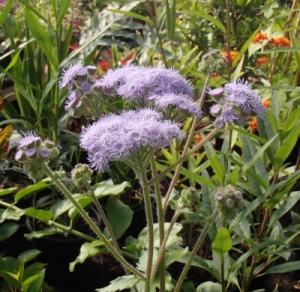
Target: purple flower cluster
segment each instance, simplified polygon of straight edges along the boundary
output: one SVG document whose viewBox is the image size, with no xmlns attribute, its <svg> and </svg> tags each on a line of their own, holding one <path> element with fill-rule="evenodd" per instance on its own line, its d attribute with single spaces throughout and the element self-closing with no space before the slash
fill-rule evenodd
<svg viewBox="0 0 300 292">
<path fill-rule="evenodd" d="M 211 114 L 216 117 L 214 124 L 217 129 L 222 128 L 225 123 L 233 123 L 239 125 L 244 124 L 247 118 L 256 115 L 261 115 L 266 111 L 262 104 L 260 96 L 254 92 L 248 82 L 241 80 L 236 81 L 225 84 L 224 88 L 219 88 L 213 89 L 208 92 L 218 103 L 212 106 L 210 110 Z"/>
<path fill-rule="evenodd" d="M 69 111 L 72 115 L 75 110 L 81 106 L 83 97 L 91 91 L 93 83 L 97 80 L 95 75 L 97 71 L 97 67 L 93 66 L 84 66 L 80 63 L 76 64 L 72 64 L 67 68 L 63 71 L 63 75 L 59 84 L 60 88 L 67 88 L 70 92 L 69 96 L 66 102 L 65 109 Z"/>
<path fill-rule="evenodd" d="M 96 82 L 95 86 L 102 88 L 103 92 L 109 95 L 120 95 L 125 99 L 133 101 L 138 100 L 143 100 L 147 102 L 151 96 L 161 96 L 165 94 L 174 94 L 191 96 L 193 92 L 192 86 L 175 70 L 163 68 L 150 67 L 134 66 L 132 65 L 119 68 L 115 70 L 109 70 L 104 77 Z"/>
<path fill-rule="evenodd" d="M 103 78 L 96 81 L 94 87 L 100 88 L 105 94 L 110 96 L 119 95 L 124 99 L 138 104 L 151 106 L 153 105 L 162 111 L 172 107 L 181 110 L 199 118 L 202 116 L 202 112 L 198 104 L 192 100 L 193 89 L 190 83 L 180 75 L 176 70 L 164 68 L 146 67 L 130 65 L 113 70 L 109 70 Z"/>
<path fill-rule="evenodd" d="M 197 118 L 201 118 L 203 113 L 200 107 L 199 103 L 196 102 L 191 98 L 187 96 L 178 94 L 179 95 L 173 94 L 165 94 L 162 96 L 152 96 L 151 99 L 154 103 L 154 104 L 158 109 L 165 110 L 171 107 L 178 108 L 189 113 Z"/>
<path fill-rule="evenodd" d="M 15 155 L 15 160 L 24 163 L 35 163 L 36 165 L 38 159 L 45 160 L 50 159 L 55 157 L 58 155 L 59 151 L 54 142 L 48 139 L 43 141 L 40 137 L 35 134 L 30 132 L 24 138 L 20 140 L 19 145 L 19 149 Z"/>
<path fill-rule="evenodd" d="M 229 184 L 224 188 L 220 188 L 215 192 L 214 197 L 215 200 L 219 209 L 220 209 L 221 214 L 228 219 L 232 219 L 242 207 L 243 194 L 233 186 Z"/>
<path fill-rule="evenodd" d="M 59 150 L 56 146 L 54 142 L 48 139 L 43 141 L 40 137 L 35 134 L 30 132 L 24 138 L 20 140 L 19 144 L 19 148 L 15 155 L 15 160 L 22 163 L 24 168 L 25 172 L 27 172 L 29 177 L 34 180 L 38 180 L 42 179 L 44 175 L 43 168 L 43 164 L 47 163 L 50 160 L 56 158 L 59 154 Z"/>
<path fill-rule="evenodd" d="M 102 172 L 108 169 L 110 162 L 118 160 L 126 161 L 129 157 L 136 153 L 141 149 L 148 147 L 156 149 L 168 146 L 172 139 L 182 137 L 182 132 L 177 124 L 168 120 L 163 120 L 162 114 L 150 109 L 143 109 L 139 111 L 130 111 L 124 112 L 120 115 L 112 114 L 102 118 L 85 129 L 80 136 L 80 146 L 88 152 L 88 157 L 91 167 Z"/>
</svg>

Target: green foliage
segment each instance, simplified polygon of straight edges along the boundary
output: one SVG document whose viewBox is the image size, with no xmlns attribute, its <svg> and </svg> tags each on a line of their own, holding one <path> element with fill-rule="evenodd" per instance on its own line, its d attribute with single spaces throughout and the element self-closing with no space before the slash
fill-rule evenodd
<svg viewBox="0 0 300 292">
<path fill-rule="evenodd" d="M 26 264 L 33 260 L 40 252 L 37 250 L 31 249 L 33 250 L 27 250 L 20 254 L 16 259 L 11 257 L 7 257 L 1 258 L 0 263 L 0 274 L 5 281 L 9 289 L 18 289 L 18 291 L 31 292 L 39 291 L 42 286 L 45 274 L 45 264 L 40 263 Z"/>
</svg>

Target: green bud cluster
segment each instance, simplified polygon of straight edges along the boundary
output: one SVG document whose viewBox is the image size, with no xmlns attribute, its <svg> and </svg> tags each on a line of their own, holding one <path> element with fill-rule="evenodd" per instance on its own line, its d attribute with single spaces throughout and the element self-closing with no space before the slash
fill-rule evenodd
<svg viewBox="0 0 300 292">
<path fill-rule="evenodd" d="M 59 154 L 59 150 L 55 143 L 48 139 L 43 140 L 39 137 L 34 134 L 30 133 L 21 140 L 20 143 L 19 149 L 15 155 L 15 160 L 22 163 L 26 172 L 27 172 L 29 177 L 34 180 L 38 180 L 43 178 L 44 174 L 42 170 L 43 163 L 47 163 L 51 160 L 56 158 Z"/>
<path fill-rule="evenodd" d="M 232 185 L 227 185 L 224 189 L 224 187 L 220 188 L 216 191 L 214 195 L 214 199 L 216 202 L 218 208 L 219 208 L 220 212 L 225 220 L 229 219 L 233 219 L 237 214 L 243 207 L 243 194 L 233 186 Z"/>
<path fill-rule="evenodd" d="M 78 164 L 72 169 L 71 173 L 71 177 L 73 181 L 75 186 L 79 188 L 80 190 L 85 189 L 87 185 L 90 185 L 93 172 L 91 168 L 86 164 Z"/>
<path fill-rule="evenodd" d="M 175 205 L 176 210 L 180 211 L 181 210 L 185 209 L 189 211 L 189 212 L 196 213 L 200 206 L 201 201 L 200 200 L 200 191 L 194 188 L 195 187 L 190 187 L 186 189 L 184 189 L 182 190 L 179 198 L 176 200 Z"/>
<path fill-rule="evenodd" d="M 227 64 L 226 59 L 221 55 L 220 51 L 216 50 L 213 50 L 203 55 L 202 59 L 198 64 L 199 71 L 205 74 L 208 74 L 217 73 L 220 75 L 224 74 L 226 72 Z"/>
</svg>

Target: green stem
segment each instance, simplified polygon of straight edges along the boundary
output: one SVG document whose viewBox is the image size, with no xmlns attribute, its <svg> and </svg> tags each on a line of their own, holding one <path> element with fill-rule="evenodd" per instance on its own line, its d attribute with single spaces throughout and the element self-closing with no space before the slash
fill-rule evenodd
<svg viewBox="0 0 300 292">
<path fill-rule="evenodd" d="M 61 224 L 51 220 L 47 220 L 46 222 L 44 221 L 48 226 L 53 227 L 54 227 L 67 233 L 88 241 L 93 241 L 96 239 L 81 232 L 64 225 Z M 8 208 L 16 212 L 20 213 L 24 210 L 16 206 L 0 200 L 0 205 L 4 207 Z M 36 218 L 35 217 L 25 214 L 28 216 L 32 218 Z"/>
<path fill-rule="evenodd" d="M 154 186 L 155 190 L 156 197 L 157 211 L 158 223 L 159 229 L 160 247 L 163 243 L 164 237 L 164 221 L 165 213 L 162 206 L 162 199 L 159 182 L 156 182 Z M 165 290 L 165 257 L 163 253 L 159 261 L 160 263 L 160 292 L 164 292 Z M 150 160 L 152 172 L 152 177 L 155 177 L 157 173 L 154 156 L 151 156 L 151 162 Z M 155 274 L 155 271 L 153 274 L 153 268 L 152 270 L 150 280 L 151 282 L 154 278 Z"/>
<path fill-rule="evenodd" d="M 185 265 L 181 274 L 175 287 L 174 292 L 179 292 L 187 273 L 191 265 L 193 260 L 201 246 L 210 228 L 218 214 L 218 209 L 215 209 L 213 213 L 206 224 L 205 225 L 193 249 L 191 252 L 189 257 Z"/>
<path fill-rule="evenodd" d="M 169 187 L 164 200 L 163 207 L 164 213 L 166 209 L 171 195 L 171 194 L 180 172 L 183 160 L 182 162 L 178 164 L 172 178 L 172 180 Z M 181 156 L 184 156 L 187 152 L 191 143 L 195 130 L 198 121 L 195 117 L 192 124 L 183 150 Z M 199 105 L 202 106 L 204 102 L 205 94 L 206 94 L 205 89 L 207 86 L 209 82 L 210 78 L 210 74 L 208 74 L 204 84 L 203 89 L 201 95 L 199 99 Z"/>
<path fill-rule="evenodd" d="M 146 169 L 144 166 L 142 161 L 140 161 L 140 169 L 142 169 L 142 171 L 138 173 L 137 174 L 140 180 L 141 185 L 143 190 L 143 193 L 145 208 L 147 224 L 148 240 L 148 254 L 146 270 L 145 277 L 146 279 L 144 291 L 149 292 L 151 288 L 151 273 L 153 260 L 154 240 L 154 227 L 152 210 L 151 197 L 150 190 L 147 184 L 148 183 L 147 178 Z"/>
<path fill-rule="evenodd" d="M 164 259 L 165 247 L 168 239 L 173 227 L 177 220 L 180 215 L 180 213 L 176 212 L 173 216 L 168 229 L 162 242 L 161 243 L 160 248 L 158 253 L 157 258 L 153 267 L 151 277 L 152 281 L 154 278 L 157 270 L 161 265 L 161 261 Z"/>
<path fill-rule="evenodd" d="M 75 199 L 69 191 L 61 181 L 59 180 L 48 166 L 48 165 L 44 164 L 43 167 L 44 172 L 52 179 L 55 184 L 60 190 L 71 202 L 78 212 L 84 219 L 100 240 L 102 240 L 105 246 L 108 250 L 115 258 L 117 260 L 122 264 L 125 269 L 131 272 L 136 276 L 144 280 L 145 280 L 145 277 L 137 270 L 126 261 L 122 254 L 119 254 L 119 253 L 114 247 L 107 239 L 98 227 L 82 207 Z"/>
</svg>

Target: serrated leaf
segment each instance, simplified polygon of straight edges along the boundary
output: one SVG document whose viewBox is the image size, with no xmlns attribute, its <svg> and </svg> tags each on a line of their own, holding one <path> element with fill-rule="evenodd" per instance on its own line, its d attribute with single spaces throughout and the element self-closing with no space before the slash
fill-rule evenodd
<svg viewBox="0 0 300 292">
<path fill-rule="evenodd" d="M 110 282 L 111 284 L 104 288 L 98 289 L 95 290 L 98 292 L 108 292 L 121 291 L 123 290 L 132 288 L 134 285 L 138 284 L 141 280 L 135 276 L 133 275 L 124 275 L 126 276 L 119 277 L 116 279 Z"/>
</svg>

